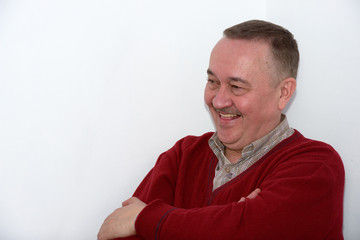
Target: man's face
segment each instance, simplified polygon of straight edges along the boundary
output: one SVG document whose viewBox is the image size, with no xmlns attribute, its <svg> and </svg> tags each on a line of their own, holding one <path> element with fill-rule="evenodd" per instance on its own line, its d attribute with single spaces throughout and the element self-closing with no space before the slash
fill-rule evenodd
<svg viewBox="0 0 360 240">
<path fill-rule="evenodd" d="M 281 116 L 281 110 L 279 104 L 280 95 L 281 95 L 280 85 L 276 86 L 273 81 L 275 76 L 275 69 L 273 64 L 269 47 L 267 43 L 260 41 L 255 41 L 234 39 L 230 39 L 225 37 L 220 40 L 214 48 L 211 54 L 208 72 L 208 82 L 205 89 L 205 101 L 208 106 L 212 116 L 219 138 L 227 148 L 237 151 L 241 151 L 245 146 L 265 135 L 279 124 Z"/>
</svg>

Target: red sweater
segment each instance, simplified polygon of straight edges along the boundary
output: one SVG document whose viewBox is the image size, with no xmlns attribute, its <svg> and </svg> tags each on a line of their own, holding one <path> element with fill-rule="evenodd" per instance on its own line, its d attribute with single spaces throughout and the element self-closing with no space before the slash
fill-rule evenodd
<svg viewBox="0 0 360 240">
<path fill-rule="evenodd" d="M 283 141 L 243 173 L 214 191 L 212 186 L 217 159 L 208 145 L 208 140 L 213 133 L 208 133 L 200 137 L 189 136 L 179 141 L 169 150 L 160 156 L 154 168 L 149 172 L 133 195 L 148 204 L 139 215 L 135 224 L 137 235 L 127 239 L 191 240 L 250 239 L 268 240 L 297 239 L 305 240 L 318 239 L 343 239 L 342 230 L 344 178 L 344 168 L 340 157 L 332 147 L 324 143 L 305 138 L 296 130 L 293 135 Z M 262 192 L 254 199 L 248 199 L 244 202 L 238 203 L 241 197 L 246 196 L 259 187 Z"/>
</svg>

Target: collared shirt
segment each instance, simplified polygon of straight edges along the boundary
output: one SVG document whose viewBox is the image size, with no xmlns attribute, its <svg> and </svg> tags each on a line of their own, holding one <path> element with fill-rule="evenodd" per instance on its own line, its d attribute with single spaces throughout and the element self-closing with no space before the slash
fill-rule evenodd
<svg viewBox="0 0 360 240">
<path fill-rule="evenodd" d="M 282 119 L 278 126 L 266 135 L 259 139 L 244 147 L 242 151 L 242 157 L 235 163 L 230 162 L 225 155 L 225 146 L 219 139 L 216 132 L 213 135 L 209 140 L 209 145 L 212 150 L 218 159 L 218 163 L 215 172 L 215 176 L 213 182 L 213 190 L 214 190 L 226 183 L 240 174 L 246 170 L 257 161 L 261 158 L 279 143 L 290 136 L 294 133 L 294 129 L 290 128 L 287 119 L 285 115 L 282 115 Z"/>
</svg>

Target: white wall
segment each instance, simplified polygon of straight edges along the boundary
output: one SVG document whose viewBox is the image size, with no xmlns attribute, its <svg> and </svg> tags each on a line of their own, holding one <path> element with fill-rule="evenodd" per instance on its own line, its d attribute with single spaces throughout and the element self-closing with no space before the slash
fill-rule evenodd
<svg viewBox="0 0 360 240">
<path fill-rule="evenodd" d="M 356 0 L 315 2 L 268 0 L 255 1 L 221 0 L 185 0 L 176 2 L 163 0 L 83 1 L 38 1 L 2 0 L 0 4 L 0 239 L 94 239 L 104 218 L 131 194 L 155 161 L 158 155 L 173 145 L 176 140 L 188 134 L 198 135 L 213 130 L 202 96 L 209 54 L 224 28 L 245 20 L 257 18 L 271 20 L 287 27 L 294 33 L 299 42 L 302 58 L 297 94 L 287 114 L 292 125 L 307 136 L 331 143 L 343 157 L 347 175 L 345 206 L 344 235 L 349 239 L 357 239 L 360 235 L 356 224 L 360 219 L 359 203 L 360 193 L 355 185 L 359 178 L 359 154 L 356 150 L 359 128 L 355 125 L 360 119 L 358 111 L 360 99 L 355 90 L 359 85 L 358 59 L 360 34 L 358 25 L 360 7 Z"/>
</svg>

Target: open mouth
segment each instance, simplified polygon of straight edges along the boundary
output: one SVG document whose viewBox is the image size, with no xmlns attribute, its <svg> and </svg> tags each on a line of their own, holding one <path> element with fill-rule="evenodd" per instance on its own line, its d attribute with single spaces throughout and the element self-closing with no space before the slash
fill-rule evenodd
<svg viewBox="0 0 360 240">
<path fill-rule="evenodd" d="M 237 109 L 225 108 L 220 108 L 222 109 L 216 108 L 214 107 L 213 109 L 217 112 L 220 119 L 225 120 L 232 120 L 237 119 L 243 116 Z"/>
<path fill-rule="evenodd" d="M 221 119 L 227 120 L 231 120 L 239 118 L 243 115 L 239 113 L 223 113 L 219 112 L 219 115 Z"/>
</svg>

